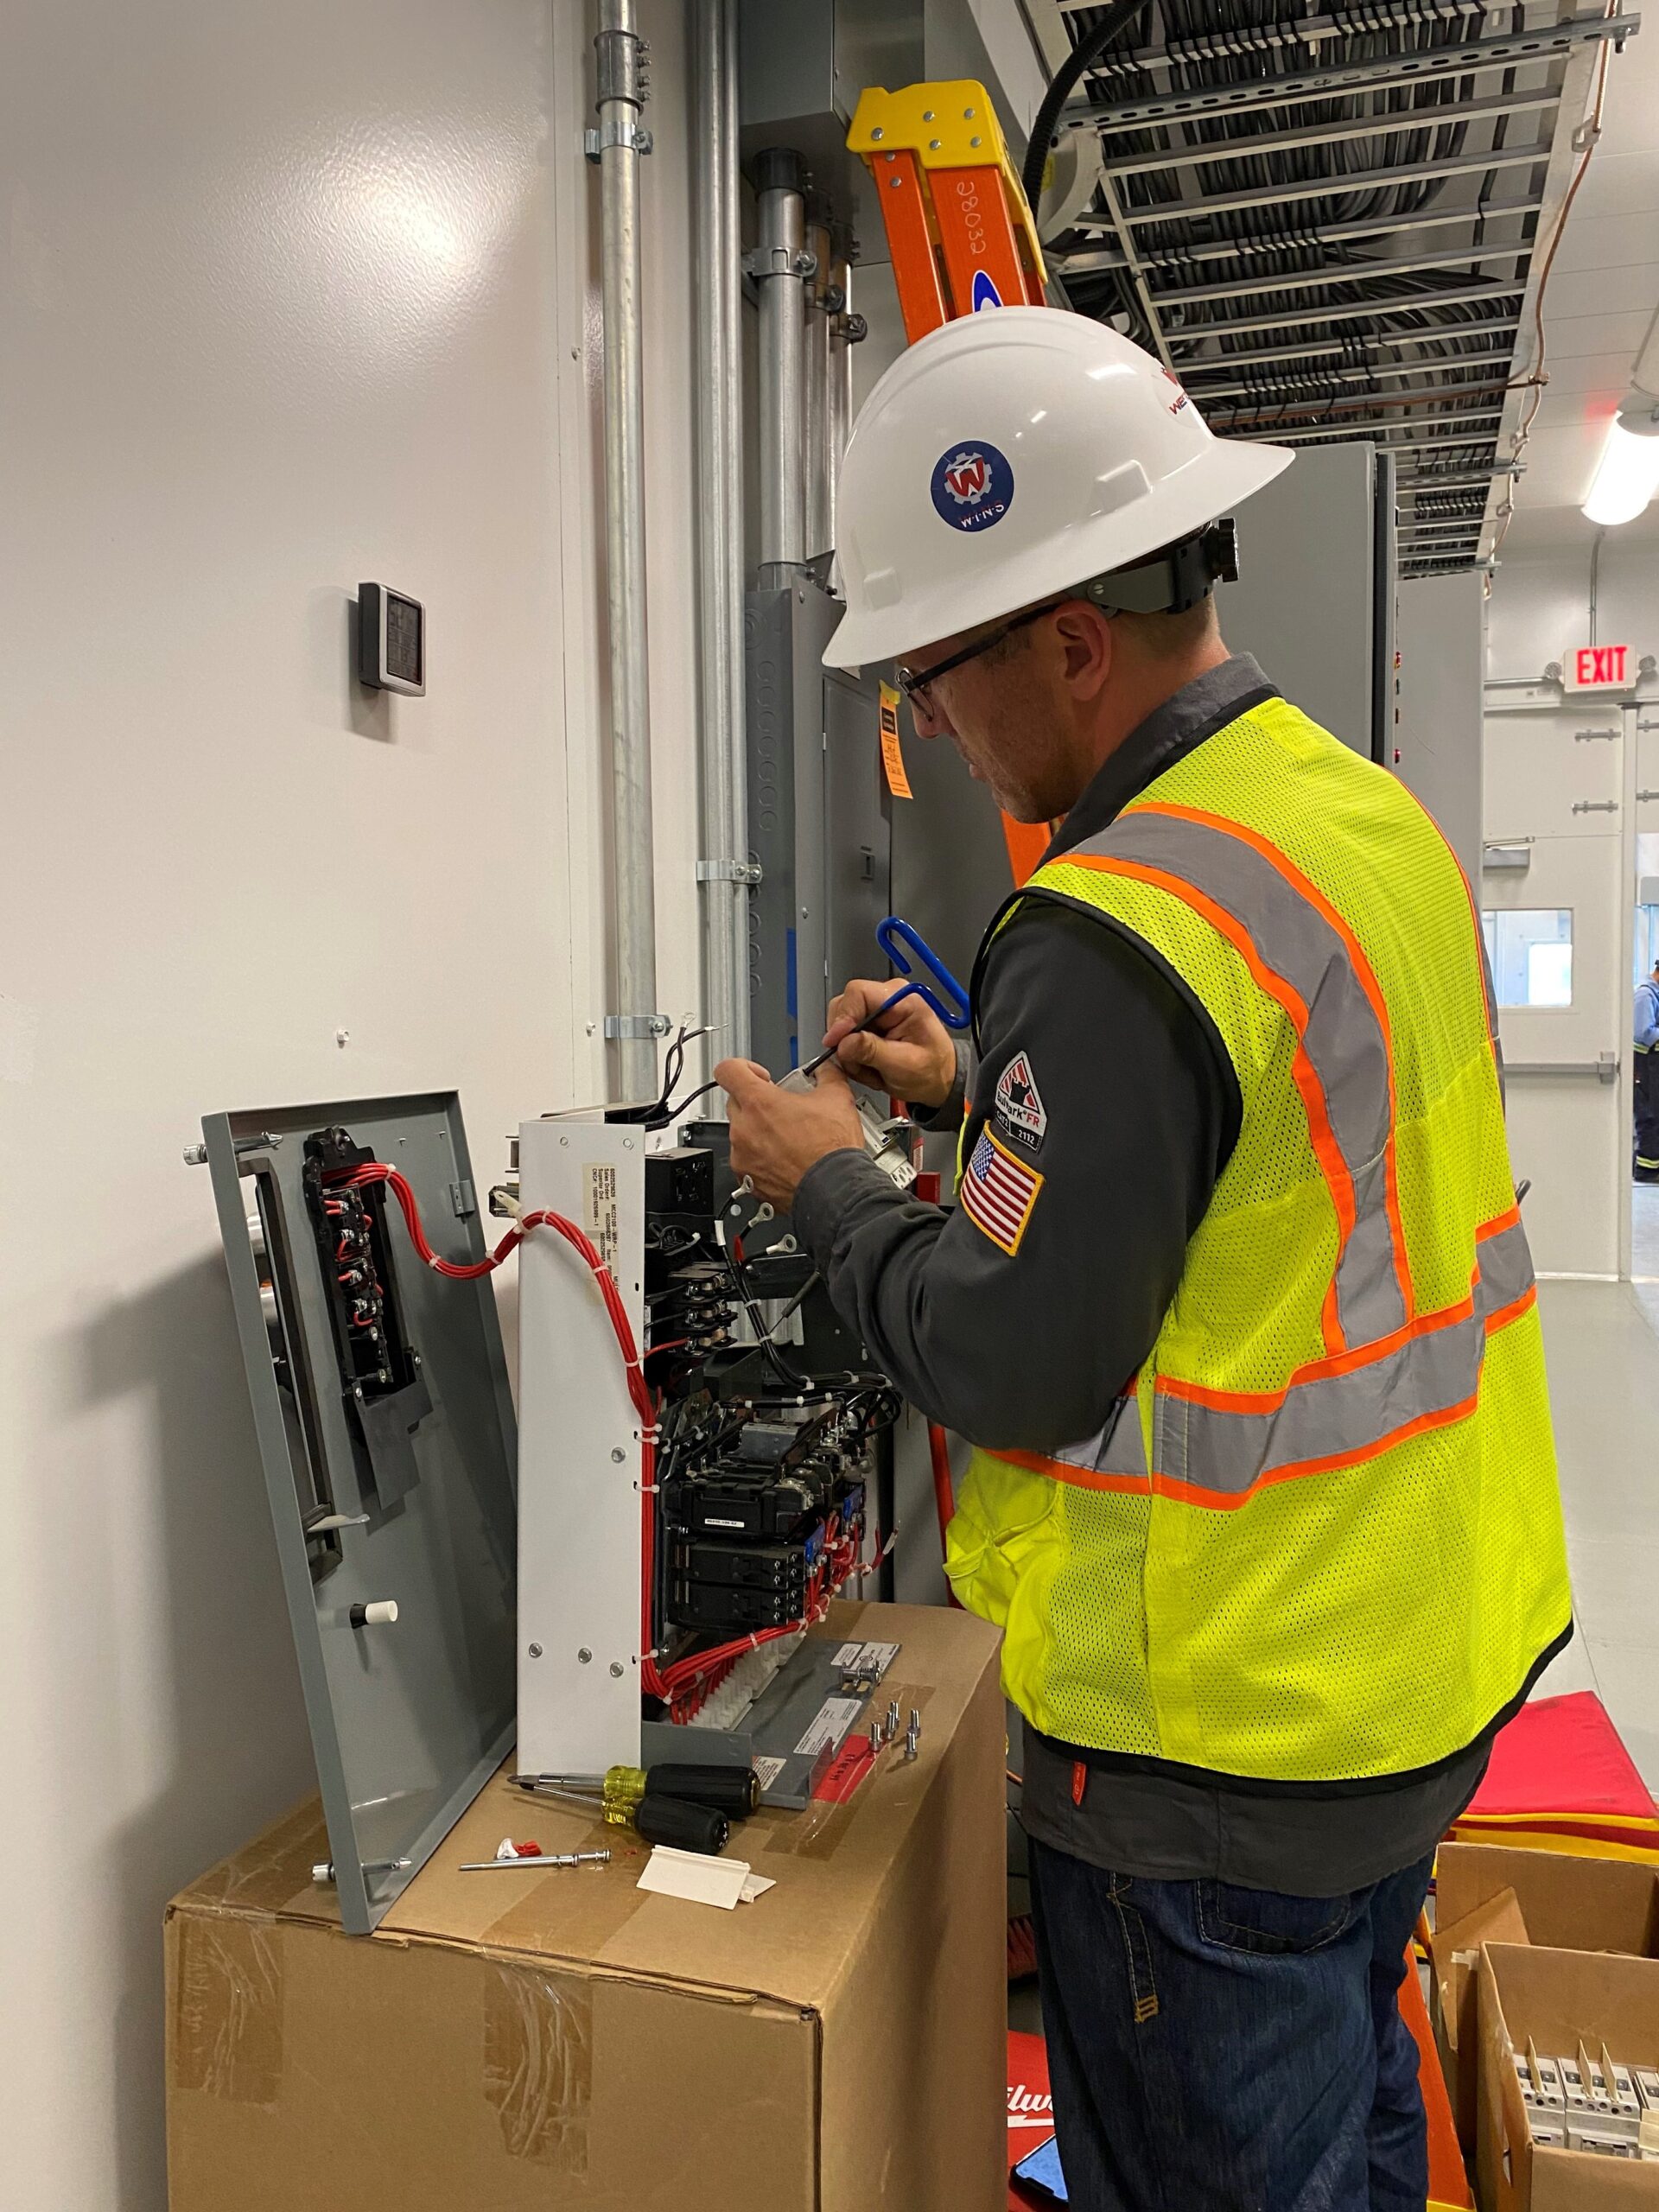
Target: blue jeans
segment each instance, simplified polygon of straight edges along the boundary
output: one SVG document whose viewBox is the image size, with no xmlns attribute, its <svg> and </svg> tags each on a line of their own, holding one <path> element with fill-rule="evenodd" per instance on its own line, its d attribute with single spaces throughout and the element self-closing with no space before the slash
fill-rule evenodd
<svg viewBox="0 0 1659 2212">
<path fill-rule="evenodd" d="M 1427 2195 L 1427 2136 L 1415 2044 L 1396 2006 L 1407 1945 L 1427 1892 L 1430 1859 L 1366 1890 L 1326 1900 L 1281 1896 L 1205 1880 L 1155 1880 L 1108 1872 L 1031 1840 L 1030 1863 L 1044 2016 L 1061 2162 L 1076 2212 L 1422 2212 Z"/>
</svg>

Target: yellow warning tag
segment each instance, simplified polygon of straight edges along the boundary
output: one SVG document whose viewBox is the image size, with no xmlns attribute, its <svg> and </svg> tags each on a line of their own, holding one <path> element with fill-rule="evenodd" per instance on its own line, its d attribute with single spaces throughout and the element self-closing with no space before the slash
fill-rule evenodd
<svg viewBox="0 0 1659 2212">
<path fill-rule="evenodd" d="M 880 723 L 881 750 L 886 780 L 889 791 L 895 798 L 911 799 L 913 796 L 904 762 L 899 724 L 899 691 L 884 682 L 880 684 Z"/>
</svg>

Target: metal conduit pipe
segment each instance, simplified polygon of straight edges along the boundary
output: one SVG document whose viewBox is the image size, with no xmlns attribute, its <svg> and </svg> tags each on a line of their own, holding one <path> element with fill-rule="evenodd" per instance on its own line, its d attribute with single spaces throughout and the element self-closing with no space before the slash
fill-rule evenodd
<svg viewBox="0 0 1659 2212">
<path fill-rule="evenodd" d="M 841 465 L 852 425 L 852 346 L 868 334 L 864 319 L 852 311 L 850 240 L 844 229 L 836 233 L 832 245 L 826 300 L 830 311 L 826 423 L 827 443 L 826 484 L 826 544 L 833 549 L 836 542 L 838 482 Z"/>
<path fill-rule="evenodd" d="M 696 156 L 694 253 L 698 357 L 696 448 L 699 505 L 701 885 L 704 1019 L 713 1031 L 706 1053 L 709 1062 L 747 1051 L 747 931 L 750 867 L 747 851 L 741 664 L 742 588 L 741 448 L 730 398 L 742 372 L 736 336 L 741 245 L 735 230 L 737 177 L 734 69 L 728 61 L 728 20 L 735 16 L 734 0 L 695 0 L 693 33 Z"/>
<path fill-rule="evenodd" d="M 724 428 L 722 444 L 728 478 L 729 590 L 728 594 L 726 657 L 729 672 L 734 771 L 730 784 L 728 849 L 735 861 L 749 867 L 751 882 L 758 873 L 749 845 L 747 766 L 745 594 L 746 587 L 742 312 L 741 274 L 741 219 L 738 97 L 740 78 L 738 0 L 722 0 L 725 88 L 720 172 L 723 240 L 721 255 L 728 373 L 722 391 Z M 747 1058 L 750 1049 L 749 929 L 753 902 L 747 884 L 735 900 L 737 938 L 734 950 L 733 1019 L 730 1051 Z"/>
<path fill-rule="evenodd" d="M 780 566 L 797 567 L 805 559 L 804 473 L 803 469 L 805 283 L 815 267 L 805 245 L 803 164 L 792 149 L 772 148 L 759 155 L 754 167 L 759 242 L 749 264 L 760 297 L 760 401 L 761 516 L 759 562 L 763 586 L 775 586 L 779 579 L 767 572 Z"/>
<path fill-rule="evenodd" d="M 606 546 L 610 683 L 615 1011 L 606 1016 L 605 1034 L 614 1043 L 617 1094 L 625 1100 L 652 1099 L 658 1090 L 657 1039 L 669 1026 L 656 1007 L 655 927 L 648 673 L 640 283 L 639 162 L 652 143 L 638 120 L 645 96 L 647 49 L 636 31 L 634 0 L 600 0 L 600 29 L 596 37 L 599 128 L 588 134 L 588 151 L 600 166 Z"/>
<path fill-rule="evenodd" d="M 803 283 L 804 318 L 803 358 L 804 556 L 810 560 L 827 551 L 832 544 L 829 516 L 831 468 L 829 443 L 829 428 L 831 326 L 825 289 L 830 258 L 830 234 L 826 222 L 816 219 L 807 226 L 806 244 L 815 265 L 814 274 Z"/>
</svg>

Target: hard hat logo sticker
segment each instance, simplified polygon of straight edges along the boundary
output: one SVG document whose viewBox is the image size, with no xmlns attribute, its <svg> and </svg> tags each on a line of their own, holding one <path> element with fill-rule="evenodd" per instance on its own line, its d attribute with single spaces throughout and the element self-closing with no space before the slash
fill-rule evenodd
<svg viewBox="0 0 1659 2212">
<path fill-rule="evenodd" d="M 942 520 L 958 530 L 975 531 L 992 526 L 1007 513 L 1014 493 L 1014 473 L 1005 455 L 995 447 L 983 442 L 959 446 L 947 450 L 934 466 L 931 486 L 932 502 Z"/>
</svg>

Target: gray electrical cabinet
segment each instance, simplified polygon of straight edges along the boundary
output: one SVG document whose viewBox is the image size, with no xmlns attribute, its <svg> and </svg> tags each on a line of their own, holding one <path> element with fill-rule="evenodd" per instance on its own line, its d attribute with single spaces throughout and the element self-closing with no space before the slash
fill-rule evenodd
<svg viewBox="0 0 1659 2212">
<path fill-rule="evenodd" d="M 400 1171 L 438 1255 L 467 1265 L 486 1256 L 480 1202 L 454 1093 L 214 1115 L 202 1123 L 324 1808 L 342 1923 L 348 1933 L 370 1933 L 512 1746 L 515 1718 L 516 1436 L 502 1343 L 490 1280 L 446 1278 L 421 1262 L 390 1191 L 351 1192 L 332 1132 L 344 1132 L 354 1153 Z"/>
<path fill-rule="evenodd" d="M 1301 448 L 1289 468 L 1237 509 L 1240 579 L 1217 590 L 1223 635 L 1232 650 L 1250 652 L 1287 699 L 1352 748 L 1381 763 L 1392 761 L 1395 575 L 1393 458 L 1366 443 Z"/>
<path fill-rule="evenodd" d="M 881 779 L 877 672 L 825 670 L 821 658 L 843 610 L 804 568 L 785 586 L 752 590 L 746 600 L 750 852 L 762 872 L 750 906 L 749 960 L 752 1055 L 777 1073 L 800 1064 L 819 1049 L 829 999 L 849 976 L 883 972 L 875 926 L 891 910 L 890 804 Z"/>
</svg>

